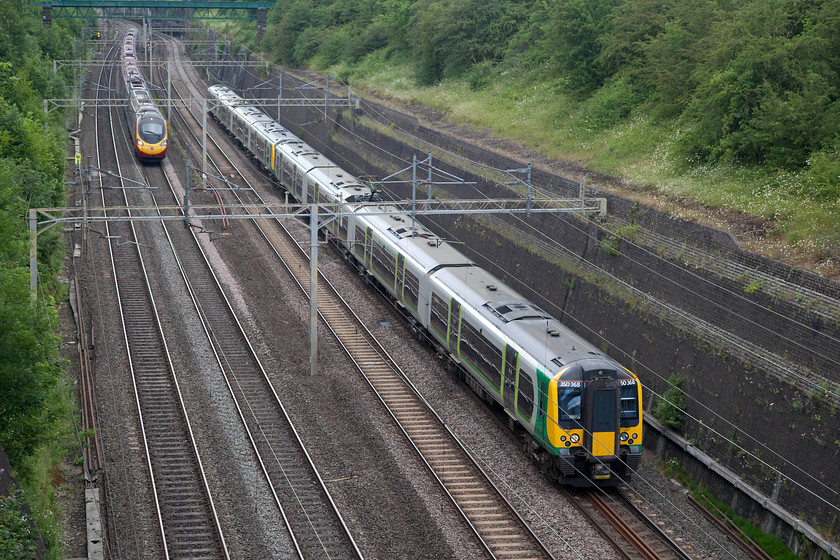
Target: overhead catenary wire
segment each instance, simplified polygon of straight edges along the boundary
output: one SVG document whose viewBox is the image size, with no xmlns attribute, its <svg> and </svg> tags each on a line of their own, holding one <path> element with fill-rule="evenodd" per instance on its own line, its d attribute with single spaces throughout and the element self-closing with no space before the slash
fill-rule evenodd
<svg viewBox="0 0 840 560">
<path fill-rule="evenodd" d="M 648 486 L 652 487 L 654 486 L 649 483 L 648 484 L 647 482 Z M 554 399 L 551 399 L 549 396 L 549 400 L 552 400 Z M 327 148 L 329 148 L 328 146 Z"/>
<path fill-rule="evenodd" d="M 348 129 L 344 126 L 333 119 L 331 119 L 335 125 L 340 127 L 360 140 L 385 153 L 397 160 L 401 160 L 401 161 L 405 162 L 408 160 L 401 158 L 395 154 L 393 154 L 370 142 L 365 139 L 360 137 Z M 702 406 L 712 414 L 722 419 L 730 425 L 734 426 L 733 422 L 730 422 L 701 403 L 698 403 Z M 749 437 L 754 441 L 768 450 L 771 454 L 775 452 L 767 447 L 759 441 L 754 438 L 742 430 L 738 429 L 748 437 Z M 470 165 L 478 165 L 483 167 L 494 172 L 501 172 L 501 170 L 496 169 L 477 162 L 471 162 L 470 160 Z M 744 299 L 742 295 L 736 294 L 737 295 L 746 301 L 747 301 L 752 305 L 756 305 L 762 308 L 766 309 L 755 301 L 745 298 Z M 835 491 L 816 480 L 814 477 L 809 474 L 802 471 L 806 476 L 817 482 L 829 490 L 834 492 Z M 652 373 L 664 381 L 665 381 L 665 377 L 649 368 L 647 369 L 652 372 Z M 575 318 L 571 318 L 588 330 L 591 331 L 586 325 Z M 465 161 L 469 161 L 456 154 L 452 154 L 449 152 L 447 152 L 448 155 L 459 158 Z M 760 461 L 767 466 L 778 472 L 778 470 L 772 467 L 756 457 L 756 459 Z M 748 451 L 733 441 L 732 443 L 737 446 L 744 451 L 748 453 Z M 328 146 L 325 146 L 325 149 L 331 151 L 335 153 L 333 149 Z M 674 282 L 679 286 L 685 289 L 689 290 L 691 289 Z M 663 258 L 654 253 L 650 253 L 656 258 Z M 715 432 L 716 434 L 729 440 L 729 438 L 727 438 L 718 432 Z M 779 313 L 773 310 L 769 310 L 772 312 L 782 317 Z M 684 318 L 685 317 L 690 319 L 690 315 L 684 314 Z M 699 422 L 699 420 L 689 415 L 689 417 Z M 625 355 L 630 356 L 626 351 L 622 351 Z M 577 256 L 571 250 L 569 254 Z M 782 456 L 781 459 L 790 463 L 790 462 L 785 459 Z M 411 134 L 411 132 L 403 130 L 407 134 Z M 810 328 L 806 325 L 802 325 L 806 328 Z M 709 282 L 708 278 L 703 281 Z M 592 333 L 598 336 L 601 336 L 596 333 Z M 735 292 L 730 291 L 730 293 L 735 294 Z M 709 428 L 706 426 L 701 423 L 702 426 Z M 441 148 L 435 148 L 439 151 Z M 791 479 L 790 479 L 792 482 L 797 483 Z M 600 227 L 604 227 L 599 224 L 598 225 Z M 602 337 L 599 337 L 605 340 L 607 340 Z M 618 348 L 617 346 L 613 345 L 614 347 Z M 521 218 L 518 219 L 522 222 Z M 790 342 L 795 342 L 794 340 Z"/>
<path fill-rule="evenodd" d="M 407 163 L 407 160 L 380 147 L 361 137 L 334 119 L 331 119 L 334 124 L 360 140 L 390 156 L 399 161 Z M 499 169 L 488 166 L 479 162 L 474 162 L 463 157 L 457 154 L 453 154 L 439 147 L 435 147 L 435 150 L 439 152 L 446 152 L 446 154 L 452 157 L 468 163 L 474 166 L 479 166 L 491 171 L 502 174 L 503 171 Z M 635 290 L 637 294 L 647 298 L 657 303 L 661 303 L 650 295 L 635 289 L 630 285 L 625 282 L 624 285 L 629 288 Z M 737 296 L 753 305 L 766 309 L 755 301 L 743 297 L 742 295 L 727 289 L 728 292 Z M 678 286 L 692 293 L 696 293 L 692 289 L 680 284 L 675 281 L 671 281 Z M 667 260 L 653 252 L 648 251 L 651 256 L 658 259 Z M 701 277 L 695 273 L 691 273 L 699 279 L 702 278 L 704 282 L 709 282 L 709 280 Z M 325 149 L 335 152 L 331 147 L 321 143 L 321 144 Z M 692 320 L 692 318 L 689 314 L 682 313 L 682 316 L 687 319 Z M 411 132 L 404 129 L 399 129 L 403 132 L 413 136 Z M 578 258 L 578 255 L 568 249 L 569 254 Z M 515 217 L 518 221 L 525 223 L 521 217 Z M 773 310 L 768 310 L 782 317 L 785 317 Z M 609 274 L 602 269 L 598 269 L 600 273 Z M 604 228 L 604 226 L 596 223 L 597 227 Z M 544 232 L 537 232 L 541 235 L 545 236 Z M 619 281 L 616 277 L 612 276 L 614 280 Z M 804 325 L 807 329 L 812 327 Z M 766 328 L 762 325 L 756 325 L 764 328 Z M 529 287 L 525 286 L 528 289 L 533 292 Z M 792 375 L 797 375 L 794 371 Z M 580 324 L 585 327 L 586 326 L 582 323 Z M 561 247 L 563 245 L 558 243 Z M 674 264 L 669 262 L 672 266 Z M 591 265 L 593 263 L 587 263 Z"/>
</svg>

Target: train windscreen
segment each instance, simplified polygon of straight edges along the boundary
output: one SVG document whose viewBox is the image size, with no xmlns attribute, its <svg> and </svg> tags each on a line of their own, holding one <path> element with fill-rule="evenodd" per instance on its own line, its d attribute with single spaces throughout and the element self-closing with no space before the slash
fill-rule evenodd
<svg viewBox="0 0 840 560">
<path fill-rule="evenodd" d="M 165 133 L 165 128 L 164 123 L 160 120 L 155 118 L 147 119 L 143 118 L 140 122 L 139 127 L 139 134 L 141 139 L 150 143 L 157 143 L 164 139 Z"/>
</svg>

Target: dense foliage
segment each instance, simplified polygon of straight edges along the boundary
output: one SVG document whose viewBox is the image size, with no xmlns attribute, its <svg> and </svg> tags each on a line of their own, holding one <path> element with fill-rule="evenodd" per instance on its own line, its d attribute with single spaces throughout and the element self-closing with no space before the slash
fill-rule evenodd
<svg viewBox="0 0 840 560">
<path fill-rule="evenodd" d="M 72 38 L 64 27 L 43 28 L 39 12 L 20 1 L 3 0 L 0 4 L 0 161 L 0 440 L 13 465 L 32 453 L 49 437 L 51 420 L 50 401 L 60 374 L 57 342 L 53 333 L 56 326 L 55 310 L 43 293 L 39 304 L 32 304 L 29 291 L 29 237 L 26 220 L 29 208 L 64 206 L 64 195 L 62 183 L 65 166 L 62 140 L 63 127 L 45 126 L 43 98 L 66 97 L 64 83 L 60 75 L 53 74 L 50 57 L 70 58 L 68 45 L 72 45 Z M 64 254 L 59 237 L 55 233 L 39 236 L 39 263 L 42 283 L 52 285 Z"/>
<path fill-rule="evenodd" d="M 38 239 L 39 282 L 40 290 L 36 302 L 30 296 L 28 212 L 29 208 L 60 207 L 65 205 L 63 182 L 65 168 L 63 115 L 48 119 L 43 110 L 43 99 L 69 97 L 63 76 L 53 72 L 52 60 L 74 58 L 70 50 L 82 27 L 80 23 L 58 22 L 48 29 L 42 25 L 40 10 L 20 0 L 0 0 L 0 441 L 22 485 L 30 489 L 27 493 L 36 519 L 41 520 L 54 514 L 48 477 L 43 474 L 45 449 L 62 440 L 65 425 L 69 420 L 66 396 L 62 388 L 58 338 L 55 333 L 58 324 L 54 300 L 58 272 L 63 263 L 65 247 L 59 230 L 42 233 Z M 29 557 L 32 544 L 29 523 L 19 509 L 20 495 L 0 496 L 0 554 L 4 557 Z M 60 545 L 56 544 L 50 556 L 58 557 Z M 36 511 L 35 504 L 46 504 L 43 511 Z"/>
<path fill-rule="evenodd" d="M 7 560 L 36 557 L 37 545 L 36 536 L 33 532 L 22 505 L 21 494 L 17 492 L 7 496 L 0 495 L 0 559 Z M 0 476 L 4 470 L 0 468 Z"/>
<path fill-rule="evenodd" d="M 598 126 L 610 126 L 641 113 L 675 121 L 679 127 L 678 156 L 688 165 L 717 164 L 756 165 L 785 170 L 809 170 L 799 195 L 828 201 L 840 197 L 840 136 L 840 0 L 749 0 L 735 3 L 719 0 L 500 0 L 493 2 L 465 0 L 278 0 L 269 17 L 269 29 L 264 44 L 282 64 L 323 68 L 339 63 L 356 63 L 368 55 L 413 64 L 418 86 L 453 77 L 463 77 L 479 89 L 500 75 L 516 71 L 526 80 L 553 82 L 558 90 L 584 103 L 596 100 Z"/>
<path fill-rule="evenodd" d="M 652 411 L 653 416 L 659 420 L 664 425 L 674 430 L 680 430 L 685 409 L 685 395 L 681 387 L 685 379 L 683 377 L 673 374 L 668 380 L 668 389 L 657 399 L 656 404 Z"/>
</svg>

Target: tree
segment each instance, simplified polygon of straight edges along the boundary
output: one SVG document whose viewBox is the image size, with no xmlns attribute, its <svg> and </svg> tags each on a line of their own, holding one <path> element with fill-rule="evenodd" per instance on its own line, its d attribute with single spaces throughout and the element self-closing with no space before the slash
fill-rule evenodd
<svg viewBox="0 0 840 560">
<path fill-rule="evenodd" d="M 664 425 L 674 430 L 679 430 L 681 426 L 685 407 L 685 395 L 681 388 L 684 378 L 673 373 L 668 381 L 669 387 L 657 401 L 656 405 L 652 411 L 653 416 L 657 418 Z"/>
<path fill-rule="evenodd" d="M 622 0 L 554 0 L 549 3 L 548 9 L 551 20 L 548 26 L 550 41 L 555 50 L 553 56 L 568 79 L 570 89 L 583 95 L 591 93 L 603 85 L 610 74 L 608 67 L 604 65 L 601 56 L 603 38 L 610 33 L 611 14 Z"/>
</svg>

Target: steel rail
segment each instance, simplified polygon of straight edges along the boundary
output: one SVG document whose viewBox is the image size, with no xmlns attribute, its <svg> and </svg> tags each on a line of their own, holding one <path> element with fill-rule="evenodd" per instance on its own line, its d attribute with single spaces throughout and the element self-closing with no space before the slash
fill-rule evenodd
<svg viewBox="0 0 840 560">
<path fill-rule="evenodd" d="M 105 225 L 124 340 L 157 517 L 164 557 L 203 558 L 230 558 L 208 484 L 164 333 L 135 227 L 132 223 L 127 228 Z M 112 114 L 109 120 L 118 174 L 123 177 L 116 137 L 127 137 L 123 128 L 119 134 L 114 129 L 114 119 Z M 115 240 L 124 237 L 112 235 L 112 229 L 125 234 L 134 249 L 133 256 L 126 251 L 115 252 Z M 101 190 L 102 206 L 108 205 L 107 190 Z M 122 191 L 123 205 L 130 206 L 126 191 Z"/>
<path fill-rule="evenodd" d="M 362 558 L 362 555 L 292 421 L 285 409 L 257 355 L 209 262 L 194 231 L 190 228 L 191 235 L 203 258 L 202 267 L 209 281 L 205 282 L 188 281 L 188 289 L 197 295 L 195 302 L 232 397 L 277 505 L 286 523 L 295 546 L 301 558 L 320 558 L 325 554 L 331 558 Z M 234 323 L 235 336 L 245 343 L 248 364 L 243 364 L 243 351 L 230 341 L 233 336 L 220 336 L 220 331 Z M 190 133 L 195 135 L 183 115 L 179 114 Z M 211 307 L 206 300 L 214 298 L 221 300 Z M 232 358 L 240 366 L 233 367 L 230 362 Z M 176 67 L 181 73 L 180 63 L 176 58 Z"/>
</svg>

